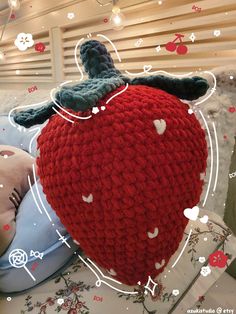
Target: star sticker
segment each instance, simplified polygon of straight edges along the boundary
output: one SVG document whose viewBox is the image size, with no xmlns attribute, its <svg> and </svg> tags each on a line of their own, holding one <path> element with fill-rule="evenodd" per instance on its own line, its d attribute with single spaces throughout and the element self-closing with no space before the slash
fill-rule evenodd
<svg viewBox="0 0 236 314">
<path fill-rule="evenodd" d="M 93 114 L 97 114 L 99 111 L 98 107 L 93 107 L 92 112 Z"/>
<path fill-rule="evenodd" d="M 160 44 L 159 46 L 158 46 L 155 48 L 157 52 L 160 52 L 161 50 Z"/>
<path fill-rule="evenodd" d="M 193 32 L 189 38 L 192 42 L 194 42 L 196 38 L 195 34 Z"/>
<path fill-rule="evenodd" d="M 154 296 L 156 286 L 158 286 L 156 283 L 156 281 L 155 283 L 149 275 L 148 280 L 148 281 L 144 288 L 145 288 L 151 292 L 152 296 Z M 152 284 L 152 288 L 150 288 L 150 283 Z M 146 294 L 147 294 L 146 290 L 145 293 Z"/>
</svg>

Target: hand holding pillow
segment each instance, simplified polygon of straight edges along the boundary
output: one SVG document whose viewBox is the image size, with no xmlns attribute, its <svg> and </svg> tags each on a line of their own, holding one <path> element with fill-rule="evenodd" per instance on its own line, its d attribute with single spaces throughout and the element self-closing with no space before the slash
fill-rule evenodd
<svg viewBox="0 0 236 314">
<path fill-rule="evenodd" d="M 7 248 L 11 242 L 15 234 L 15 221 L 18 208 L 23 198 L 29 189 L 28 178 L 29 175 L 32 183 L 33 181 L 33 174 L 32 165 L 35 161 L 35 159 L 23 150 L 11 146 L 5 145 L 0 145 L 0 205 L 1 203 L 0 212 L 0 255 L 2 255 Z"/>
</svg>

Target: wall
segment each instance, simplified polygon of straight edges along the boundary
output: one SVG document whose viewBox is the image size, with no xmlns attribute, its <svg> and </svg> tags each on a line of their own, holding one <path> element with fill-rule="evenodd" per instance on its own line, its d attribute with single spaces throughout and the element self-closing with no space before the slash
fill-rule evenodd
<svg viewBox="0 0 236 314">
<path fill-rule="evenodd" d="M 23 1 L 22 9 L 7 27 L 0 49 L 6 53 L 6 63 L 0 65 L 0 88 L 9 88 L 10 85 L 4 83 L 30 83 L 35 82 L 54 83 L 76 79 L 80 77 L 74 58 L 74 48 L 79 39 L 83 38 L 87 39 L 87 35 L 91 33 L 93 39 L 98 34 L 103 34 L 112 40 L 119 51 L 122 62 L 119 62 L 112 46 L 100 37 L 102 41 L 106 43 L 114 58 L 118 68 L 123 71 L 127 70 L 133 73 L 142 72 L 145 65 L 151 65 L 153 70 L 163 70 L 175 73 L 184 73 L 201 69 L 205 70 L 222 65 L 234 64 L 236 60 L 236 0 L 227 0 L 223 1 L 213 0 L 194 1 L 184 0 L 163 1 L 160 6 L 157 1 L 134 0 L 120 1 L 121 8 L 126 17 L 125 28 L 119 31 L 112 30 L 109 24 L 104 22 L 104 18 L 109 18 L 111 10 L 111 5 L 100 7 L 95 0 L 84 0 L 78 1 L 36 0 L 34 1 Z M 33 47 L 24 52 L 20 52 L 14 45 L 14 40 L 19 32 L 29 32 L 33 34 L 35 42 L 42 42 L 47 46 L 44 53 L 36 52 Z M 188 48 L 188 53 L 184 55 L 179 55 L 175 52 L 165 50 L 165 44 L 173 39 L 176 32 L 184 35 L 184 43 Z M 75 18 L 70 20 L 66 17 L 69 12 L 75 12 Z M 221 30 L 221 35 L 217 37 L 213 34 L 214 30 Z M 191 41 L 189 37 L 193 32 L 196 37 L 195 42 Z M 137 48 L 135 44 L 139 39 L 143 39 L 141 45 Z M 160 46 L 161 50 L 157 53 L 156 46 Z M 20 74 L 16 76 L 16 70 L 20 70 Z M 3 24 L 3 16 L 1 20 Z"/>
</svg>

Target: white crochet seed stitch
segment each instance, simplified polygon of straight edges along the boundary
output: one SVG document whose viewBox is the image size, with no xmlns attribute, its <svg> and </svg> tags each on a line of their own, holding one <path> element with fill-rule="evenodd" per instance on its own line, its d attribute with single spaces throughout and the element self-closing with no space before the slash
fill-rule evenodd
<svg viewBox="0 0 236 314">
<path fill-rule="evenodd" d="M 165 259 L 162 259 L 161 263 L 156 262 L 155 265 L 155 267 L 157 270 L 161 268 L 165 265 Z"/>
<path fill-rule="evenodd" d="M 155 127 L 158 134 L 161 135 L 165 132 L 166 128 L 166 121 L 162 119 L 158 120 L 159 119 L 153 121 Z"/>
<path fill-rule="evenodd" d="M 156 237 L 157 237 L 157 236 L 159 232 L 158 228 L 157 227 L 155 228 L 153 233 L 149 232 L 147 232 L 149 238 L 152 239 Z"/>
<path fill-rule="evenodd" d="M 118 274 L 112 269 L 111 269 L 107 272 L 112 276 L 116 276 Z"/>
<path fill-rule="evenodd" d="M 83 195 L 82 196 L 83 201 L 89 203 L 93 202 L 93 195 L 91 194 L 90 193 L 87 197 Z"/>
</svg>

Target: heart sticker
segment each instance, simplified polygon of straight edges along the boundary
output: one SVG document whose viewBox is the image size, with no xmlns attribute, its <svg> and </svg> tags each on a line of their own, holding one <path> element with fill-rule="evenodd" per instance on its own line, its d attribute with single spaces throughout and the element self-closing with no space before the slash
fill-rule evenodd
<svg viewBox="0 0 236 314">
<path fill-rule="evenodd" d="M 149 238 L 152 239 L 156 237 L 157 237 L 157 236 L 159 232 L 158 228 L 157 227 L 155 228 L 153 233 L 149 232 L 147 232 Z"/>
<path fill-rule="evenodd" d="M 144 65 L 143 70 L 144 68 L 144 72 L 147 72 L 151 70 L 152 68 L 152 66 L 150 65 Z"/>
<path fill-rule="evenodd" d="M 199 211 L 199 207 L 197 206 L 192 207 L 194 208 L 186 208 L 184 211 L 184 216 L 190 220 L 196 221 L 198 217 Z"/>
<path fill-rule="evenodd" d="M 208 218 L 210 218 L 206 215 L 205 215 L 199 219 L 203 224 L 206 224 L 208 222 Z"/>
<path fill-rule="evenodd" d="M 166 128 L 166 124 L 165 120 L 161 119 L 159 120 L 154 120 L 153 122 L 158 134 L 161 135 L 165 132 Z"/>
</svg>

